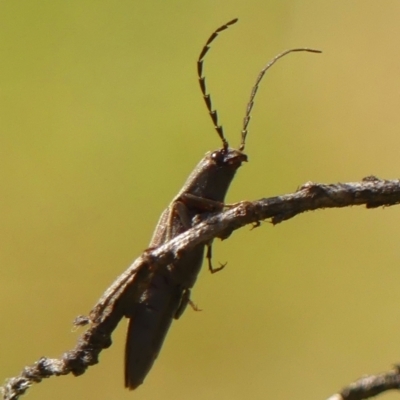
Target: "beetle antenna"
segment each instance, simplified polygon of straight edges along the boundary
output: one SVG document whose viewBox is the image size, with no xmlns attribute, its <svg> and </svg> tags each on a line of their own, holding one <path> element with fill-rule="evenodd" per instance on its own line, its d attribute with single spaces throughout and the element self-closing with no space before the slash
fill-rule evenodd
<svg viewBox="0 0 400 400">
<path fill-rule="evenodd" d="M 223 127 L 219 124 L 217 111 L 213 109 L 210 94 L 207 93 L 205 78 L 203 75 L 203 62 L 206 55 L 210 48 L 212 42 L 216 39 L 220 32 L 224 31 L 231 25 L 235 24 L 239 19 L 235 18 L 220 27 L 214 31 L 207 41 L 200 54 L 197 63 L 197 69 L 199 82 L 202 94 L 213 123 L 214 127 L 222 141 L 224 150 L 228 150 L 228 143 L 224 135 L 223 131 Z"/>
<path fill-rule="evenodd" d="M 292 52 L 298 52 L 303 51 L 315 53 L 322 53 L 322 51 L 308 48 L 293 48 L 295 49 L 290 49 L 283 52 L 277 55 L 265 65 L 265 67 L 261 70 L 251 91 L 250 99 L 247 105 L 246 109 L 246 113 L 243 122 L 243 128 L 241 134 L 242 137 L 241 142 L 239 149 L 241 151 L 243 151 L 245 147 L 245 142 L 248 131 L 248 127 L 251 117 L 251 113 L 254 103 L 254 99 L 258 90 L 259 85 L 267 70 L 277 61 L 281 58 L 288 54 Z"/>
</svg>

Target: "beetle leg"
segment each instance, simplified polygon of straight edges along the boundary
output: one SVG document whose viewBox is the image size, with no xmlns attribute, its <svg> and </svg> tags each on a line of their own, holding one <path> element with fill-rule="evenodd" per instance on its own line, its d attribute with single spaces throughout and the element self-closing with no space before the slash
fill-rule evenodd
<svg viewBox="0 0 400 400">
<path fill-rule="evenodd" d="M 181 223 L 185 229 L 189 229 L 192 227 L 192 223 L 186 205 L 181 201 L 176 201 L 174 204 L 174 211 L 178 216 L 180 220 Z"/>
<path fill-rule="evenodd" d="M 185 310 L 188 304 L 189 305 L 190 305 L 194 311 L 202 311 L 190 298 L 190 289 L 185 289 L 183 292 L 180 303 L 176 311 L 175 310 L 174 318 L 178 320 Z"/>
<path fill-rule="evenodd" d="M 207 245 L 206 243 L 207 248 L 206 259 L 207 257 L 208 265 L 209 269 L 211 273 L 215 273 L 220 271 L 225 267 L 227 263 L 221 264 L 220 262 L 220 266 L 216 268 L 215 269 L 212 265 L 212 243 L 208 243 Z"/>
<path fill-rule="evenodd" d="M 198 196 L 188 193 L 184 193 L 180 195 L 180 200 L 184 203 L 201 210 L 206 211 L 219 211 L 223 210 L 224 206 L 225 206 L 224 203 L 217 201 Z"/>
</svg>

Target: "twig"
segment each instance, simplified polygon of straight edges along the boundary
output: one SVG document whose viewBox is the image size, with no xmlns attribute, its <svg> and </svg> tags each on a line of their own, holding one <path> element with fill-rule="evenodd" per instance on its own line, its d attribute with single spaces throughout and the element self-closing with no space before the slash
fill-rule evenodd
<svg viewBox="0 0 400 400">
<path fill-rule="evenodd" d="M 42 358 L 32 365 L 25 367 L 19 376 L 8 379 L 2 389 L 4 400 L 16 400 L 34 383 L 40 382 L 45 378 L 72 373 L 76 376 L 83 374 L 88 367 L 97 363 L 100 352 L 111 345 L 111 334 L 124 315 L 125 304 L 140 294 L 142 287 L 154 272 L 162 268 L 167 268 L 184 254 L 198 244 L 207 242 L 216 237 L 225 239 L 235 230 L 247 224 L 259 226 L 261 221 L 268 220 L 275 224 L 285 221 L 303 212 L 326 208 L 333 208 L 364 205 L 368 208 L 375 208 L 381 206 L 392 206 L 400 203 L 400 180 L 383 180 L 370 176 L 357 183 L 320 184 L 308 182 L 302 186 L 294 193 L 251 202 L 245 201 L 228 206 L 228 210 L 214 215 L 160 247 L 146 251 L 108 288 L 87 317 L 78 317 L 75 321 L 75 325 L 84 325 L 90 322 L 90 327 L 79 339 L 75 348 L 63 354 L 60 359 Z M 345 397 L 341 392 L 342 400 L 366 398 L 379 393 L 372 390 L 366 391 L 362 397 Z M 389 386 L 386 390 L 394 388 Z"/>
<path fill-rule="evenodd" d="M 384 392 L 395 389 L 400 390 L 400 375 L 399 366 L 396 366 L 394 369 L 381 374 L 367 376 L 363 377 L 344 388 L 338 393 L 329 397 L 327 400 L 361 400 L 376 396 Z"/>
</svg>

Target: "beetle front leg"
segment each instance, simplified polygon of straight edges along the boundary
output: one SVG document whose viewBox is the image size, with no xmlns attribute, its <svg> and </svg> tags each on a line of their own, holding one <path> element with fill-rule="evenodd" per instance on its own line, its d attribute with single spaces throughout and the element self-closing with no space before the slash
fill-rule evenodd
<svg viewBox="0 0 400 400">
<path fill-rule="evenodd" d="M 208 211 L 213 212 L 218 211 L 222 211 L 225 206 L 226 205 L 222 202 L 217 201 L 202 197 L 197 196 L 190 193 L 182 193 L 179 200 L 186 204 L 196 208 L 203 211 Z"/>
</svg>

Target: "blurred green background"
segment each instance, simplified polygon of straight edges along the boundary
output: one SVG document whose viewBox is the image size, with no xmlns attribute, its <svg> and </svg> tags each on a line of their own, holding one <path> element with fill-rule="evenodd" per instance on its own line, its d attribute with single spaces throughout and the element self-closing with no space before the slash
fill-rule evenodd
<svg viewBox="0 0 400 400">
<path fill-rule="evenodd" d="M 57 357 L 74 346 L 80 332 L 70 331 L 74 316 L 87 313 L 108 285 L 145 249 L 160 214 L 205 152 L 220 145 L 204 106 L 198 86 L 195 63 L 203 44 L 214 29 L 236 16 L 241 20 L 216 41 L 205 64 L 208 86 L 231 144 L 238 145 L 243 114 L 253 81 L 266 61 L 284 49 L 300 46 L 321 48 L 324 54 L 292 54 L 268 71 L 256 100 L 246 148 L 250 161 L 239 172 L 226 201 L 232 202 L 289 193 L 306 181 L 329 182 L 357 181 L 370 174 L 389 179 L 400 176 L 400 2 L 312 0 L 237 1 L 42 1 L 22 0 L 0 2 L 0 315 L 0 380 L 13 375 L 42 356 Z M 307 213 L 273 228 L 268 222 L 256 230 L 242 229 L 225 242 L 216 241 L 214 261 L 228 261 L 227 269 L 215 275 L 202 270 L 192 298 L 204 311 L 198 314 L 189 310 L 172 326 L 160 356 L 142 387 L 133 394 L 123 389 L 123 352 L 126 320 L 116 329 L 113 346 L 101 354 L 100 363 L 81 377 L 53 378 L 29 390 L 29 399 L 161 399 L 284 399 L 295 398 L 322 399 L 363 374 L 381 372 L 400 360 L 399 319 L 400 231 L 397 225 L 400 207 L 374 210 L 355 208 Z"/>
</svg>

